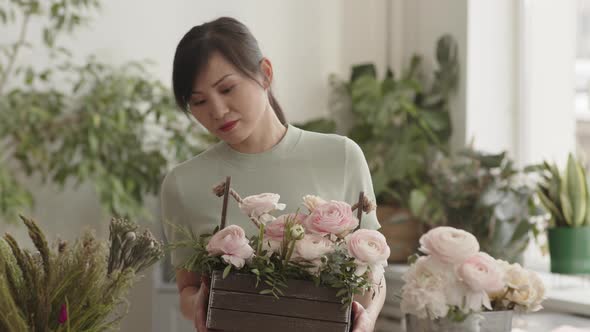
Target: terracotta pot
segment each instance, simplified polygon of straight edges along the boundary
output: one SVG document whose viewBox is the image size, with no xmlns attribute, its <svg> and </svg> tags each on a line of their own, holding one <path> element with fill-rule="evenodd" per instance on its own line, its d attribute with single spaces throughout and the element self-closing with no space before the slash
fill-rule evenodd
<svg viewBox="0 0 590 332">
<path fill-rule="evenodd" d="M 422 233 L 421 224 L 410 216 L 409 210 L 402 209 L 389 205 L 379 205 L 377 208 L 377 217 L 382 227 L 380 231 L 384 234 L 391 249 L 391 254 L 388 262 L 397 263 L 407 263 L 407 258 L 418 250 L 418 242 Z M 401 219 L 405 219 L 405 221 L 398 221 Z"/>
</svg>

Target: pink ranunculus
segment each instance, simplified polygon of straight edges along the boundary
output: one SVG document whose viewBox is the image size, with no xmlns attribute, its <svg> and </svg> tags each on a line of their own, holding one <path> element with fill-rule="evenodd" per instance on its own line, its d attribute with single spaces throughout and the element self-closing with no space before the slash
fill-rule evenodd
<svg viewBox="0 0 590 332">
<path fill-rule="evenodd" d="M 292 258 L 295 259 L 301 259 L 311 261 L 318 259 L 334 250 L 334 243 L 328 239 L 322 236 L 315 234 L 306 234 L 303 239 L 299 240 L 295 243 L 295 249 Z"/>
<path fill-rule="evenodd" d="M 316 207 L 312 213 L 307 218 L 304 223 L 304 225 L 307 231 L 314 234 L 323 235 L 334 234 L 343 237 L 358 226 L 359 222 L 354 216 L 350 205 L 344 202 L 336 201 L 330 201 Z"/>
<path fill-rule="evenodd" d="M 224 261 L 235 266 L 235 267 L 240 268 L 244 266 L 245 260 L 251 258 L 254 252 L 253 248 L 249 245 L 249 241 L 245 236 L 244 230 L 240 227 L 236 225 L 230 225 L 214 234 L 209 241 L 206 248 L 208 252 L 211 256 L 221 256 Z"/>
<path fill-rule="evenodd" d="M 373 280 L 378 282 L 381 278 L 383 274 L 383 267 L 387 265 L 387 260 L 390 255 L 390 249 L 383 234 L 375 230 L 361 229 L 348 235 L 345 239 L 349 254 L 354 257 L 357 267 L 355 274 L 360 275 L 364 274 L 368 268 L 370 268 Z"/>
<path fill-rule="evenodd" d="M 432 256 L 446 263 L 455 264 L 460 264 L 465 260 L 479 251 L 479 244 L 475 236 L 463 230 L 445 226 L 440 226 L 429 231 L 420 238 L 420 250 L 424 253 Z"/>
<path fill-rule="evenodd" d="M 468 258 L 461 264 L 457 270 L 457 275 L 471 290 L 476 291 L 495 292 L 504 288 L 503 276 L 503 272 L 498 265 L 495 259 L 483 252 L 480 252 Z"/>
<path fill-rule="evenodd" d="M 327 202 L 319 196 L 309 195 L 307 195 L 303 197 L 304 206 L 308 209 L 310 213 L 314 211 L 317 207 Z"/>
<path fill-rule="evenodd" d="M 265 193 L 261 194 L 249 196 L 243 199 L 239 206 L 242 212 L 251 217 L 258 219 L 269 214 L 271 212 L 275 210 L 282 210 L 285 208 L 285 204 L 279 203 L 280 195 L 273 193 Z"/>
<path fill-rule="evenodd" d="M 322 261 L 322 257 L 334 251 L 335 250 L 334 243 L 325 237 L 315 234 L 305 234 L 301 240 L 296 241 L 294 251 L 291 259 L 294 261 L 304 261 L 312 266 L 307 269 L 312 275 L 318 275 L 324 263 Z"/>
<path fill-rule="evenodd" d="M 293 213 L 289 214 L 285 214 L 278 217 L 274 220 L 265 225 L 265 238 L 276 241 L 282 241 L 284 233 L 285 227 L 286 222 L 291 220 L 296 224 L 301 224 L 305 219 L 308 216 L 304 214 L 298 214 Z"/>
</svg>

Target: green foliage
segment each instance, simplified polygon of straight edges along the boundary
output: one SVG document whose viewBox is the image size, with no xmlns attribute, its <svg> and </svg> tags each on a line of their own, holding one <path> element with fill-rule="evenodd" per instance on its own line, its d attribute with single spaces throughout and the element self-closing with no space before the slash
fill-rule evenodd
<svg viewBox="0 0 590 332">
<path fill-rule="evenodd" d="M 8 233 L 0 243 L 0 328 L 5 331 L 102 331 L 116 327 L 118 322 L 125 313 L 121 311 L 126 305 L 124 297 L 135 281 L 138 274 L 161 258 L 163 254 L 162 246 L 148 231 L 140 236 L 135 235 L 136 225 L 128 221 L 115 219 L 111 222 L 109 242 L 97 240 L 93 234 L 88 232 L 78 239 L 71 246 L 61 240 L 50 249 L 43 233 L 32 220 L 22 218 L 38 253 L 24 250 Z M 59 319 L 62 308 L 67 309 L 67 324 L 60 323 Z M 106 263 L 115 261 L 114 265 Z"/>
<path fill-rule="evenodd" d="M 293 125 L 301 129 L 314 132 L 323 133 L 332 133 L 336 132 L 336 122 L 330 119 L 318 118 L 320 119 L 314 119 L 303 123 L 295 124 Z"/>
<path fill-rule="evenodd" d="M 449 96 L 457 85 L 458 75 L 457 44 L 450 36 L 444 36 L 437 42 L 437 56 L 438 68 L 434 74 L 433 82 L 429 87 L 423 77 L 422 60 L 419 56 L 413 56 L 409 68 L 397 79 L 389 69 L 384 78 L 378 80 L 375 66 L 371 64 L 353 66 L 350 80 L 346 82 L 332 76 L 331 84 L 338 103 L 343 103 L 353 115 L 353 125 L 347 135 L 361 146 L 371 170 L 374 188 L 379 203 L 392 203 L 408 207 L 412 190 L 423 186 L 427 177 L 426 158 L 434 149 L 448 151 L 448 143 L 451 132 L 451 126 L 448 105 Z"/>
<path fill-rule="evenodd" d="M 536 186 L 526 173 L 515 168 L 512 161 L 504 153 L 496 154 L 488 154 L 465 148 L 455 156 L 447 157 L 439 153 L 432 161 L 429 171 L 430 186 L 415 193 L 420 199 L 414 199 L 413 213 L 430 226 L 445 225 L 463 229 L 475 235 L 480 243 L 482 250 L 497 258 L 515 262 L 528 244 L 532 234 L 536 234 L 536 222 L 544 213 L 534 201 Z"/>
<path fill-rule="evenodd" d="M 0 213 L 9 221 L 15 220 L 20 210 L 33 207 L 33 194 L 20 183 L 23 176 L 38 175 L 43 181 L 61 185 L 92 183 L 107 214 L 121 216 L 149 216 L 143 208 L 144 196 L 158 193 L 160 183 L 171 162 L 186 159 L 202 150 L 208 143 L 193 123 L 177 111 L 169 89 L 149 75 L 149 62 L 130 62 L 119 67 L 102 63 L 91 55 L 82 63 L 76 63 L 71 56 L 72 51 L 60 46 L 60 37 L 67 33 L 74 33 L 99 8 L 99 1 L 83 0 L 18 1 L 14 0 L 0 5 L 0 22 L 7 26 L 19 27 L 20 33 L 14 43 L 3 47 L 0 57 Z M 18 57 L 24 48 L 47 54 L 48 63 L 44 67 L 39 65 L 18 65 Z M 41 23 L 44 45 L 35 47 L 28 42 L 28 24 L 33 19 Z"/>
<path fill-rule="evenodd" d="M 537 168 L 543 180 L 538 184 L 538 194 L 542 204 L 546 211 L 551 215 L 550 222 L 550 227 L 581 227 L 590 225 L 590 195 L 588 187 L 588 180 L 584 165 L 570 153 L 568 159 L 566 168 L 561 172 L 556 165 L 545 162 Z"/>
</svg>

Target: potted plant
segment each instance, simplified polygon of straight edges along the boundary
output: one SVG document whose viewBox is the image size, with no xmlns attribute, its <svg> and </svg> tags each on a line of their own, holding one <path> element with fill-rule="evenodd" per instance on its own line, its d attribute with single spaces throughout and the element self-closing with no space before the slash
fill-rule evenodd
<svg viewBox="0 0 590 332">
<path fill-rule="evenodd" d="M 432 158 L 429 169 L 429 185 L 423 190 L 416 190 L 413 195 L 411 207 L 414 213 L 430 227 L 445 225 L 463 229 L 475 235 L 484 251 L 495 257 L 512 262 L 521 261 L 523 252 L 526 248 L 531 238 L 537 234 L 537 220 L 544 214 L 534 199 L 536 186 L 527 169 L 523 170 L 516 169 L 505 153 L 489 154 L 467 148 L 452 156 L 437 155 Z"/>
<path fill-rule="evenodd" d="M 101 204 L 108 215 L 150 219 L 151 213 L 145 207 L 145 198 L 158 194 L 160 185 L 170 166 L 205 149 L 209 143 L 194 123 L 177 111 L 170 89 L 155 78 L 148 61 L 128 61 L 120 66 L 107 63 L 97 56 L 85 56 L 64 40 L 68 35 L 77 33 L 100 12 L 102 1 L 96 0 L 78 1 L 1 1 L 0 6 L 0 25 L 3 32 L 3 43 L 0 47 L 0 193 L 0 223 L 18 220 L 18 213 L 34 206 L 34 189 L 26 185 L 25 177 L 33 177 L 61 189 L 86 183 L 92 185 Z M 26 54 L 31 53 L 48 60 L 48 64 L 27 62 Z M 42 44 L 36 41 L 42 35 Z M 13 38 L 14 42 L 3 44 Z"/>
<path fill-rule="evenodd" d="M 419 224 L 409 209 L 413 190 L 423 187 L 427 179 L 426 157 L 435 149 L 447 152 L 451 128 L 448 104 L 449 96 L 457 84 L 458 74 L 457 45 L 453 38 L 447 35 L 440 38 L 437 44 L 436 57 L 438 68 L 435 72 L 432 85 L 428 85 L 424 79 L 421 56 L 414 56 L 408 69 L 397 79 L 389 69 L 383 79 L 378 78 L 374 64 L 364 64 L 353 66 L 349 81 L 343 81 L 334 76 L 330 77 L 333 92 L 331 106 L 336 119 L 349 117 L 349 123 L 340 123 L 342 130 L 362 148 L 370 168 L 378 206 L 377 213 L 382 225 L 381 231 L 386 235 L 391 246 L 396 249 L 390 257 L 391 261 L 406 261 L 407 257 L 415 251 L 420 233 Z"/>
<path fill-rule="evenodd" d="M 544 162 L 540 168 L 542 181 L 538 186 L 538 194 L 541 202 L 550 215 L 548 232 L 548 238 L 552 272 L 573 274 L 590 272 L 590 196 L 588 192 L 588 182 L 584 166 L 570 153 L 566 168 L 562 171 L 553 163 Z"/>
</svg>

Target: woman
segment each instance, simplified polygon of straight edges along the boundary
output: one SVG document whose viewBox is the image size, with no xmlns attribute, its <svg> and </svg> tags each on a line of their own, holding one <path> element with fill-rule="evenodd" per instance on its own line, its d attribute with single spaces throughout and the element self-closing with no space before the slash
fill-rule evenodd
<svg viewBox="0 0 590 332">
<path fill-rule="evenodd" d="M 195 157 L 175 167 L 164 180 L 161 193 L 163 220 L 190 227 L 195 233 L 210 232 L 219 222 L 222 201 L 211 193 L 210 188 L 232 175 L 232 187 L 244 196 L 272 191 L 281 195 L 281 202 L 294 211 L 300 204 L 303 196 L 309 194 L 350 203 L 356 202 L 360 191 L 364 191 L 373 200 L 374 196 L 369 170 L 363 154 L 357 144 L 343 136 L 321 134 L 305 131 L 288 124 L 282 111 L 271 90 L 273 68 L 270 60 L 262 56 L 256 40 L 244 25 L 232 18 L 220 18 L 191 29 L 179 42 L 173 63 L 173 89 L 178 107 L 191 115 L 211 133 L 222 141 Z M 206 331 L 205 322 L 208 293 L 207 280 L 192 272 L 178 268 L 176 275 L 183 317 L 192 320 L 198 331 Z M 355 332 L 372 331 L 385 298 L 385 287 L 371 300 L 370 296 L 356 298 L 353 304 Z M 240 212 L 236 204 L 229 204 L 227 218 L 229 224 L 236 224 L 244 228 L 248 235 L 256 234 L 255 228 Z M 364 217 L 361 227 L 375 229 L 380 227 L 374 211 Z M 184 251 L 173 252 L 173 263 L 176 267 L 187 257 Z M 166 224 L 165 231 L 168 241 L 175 241 L 176 234 Z"/>
</svg>

